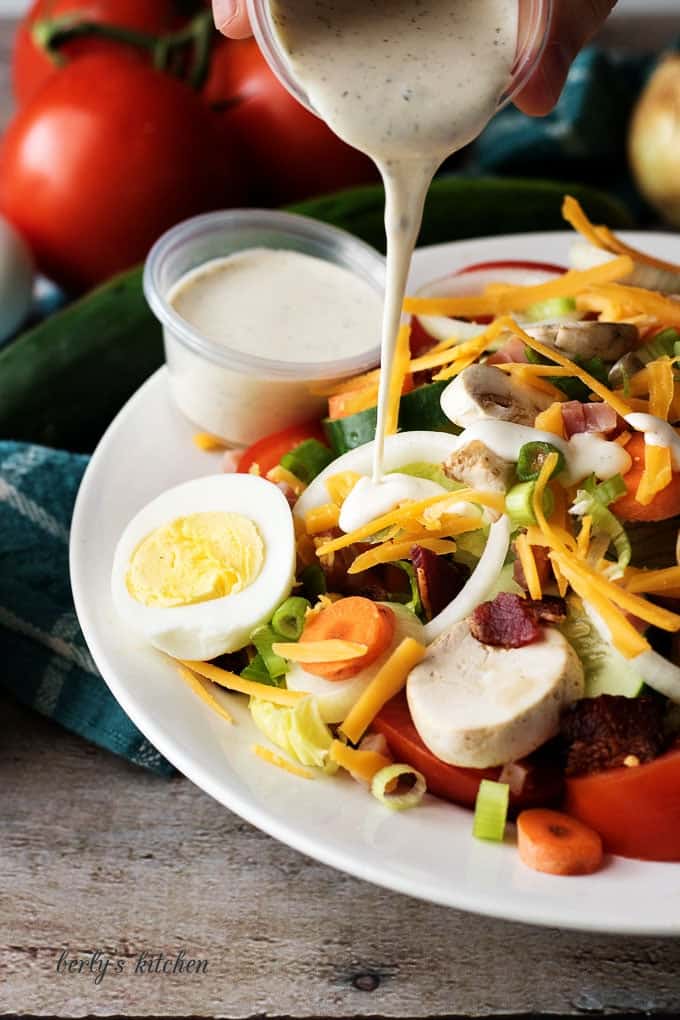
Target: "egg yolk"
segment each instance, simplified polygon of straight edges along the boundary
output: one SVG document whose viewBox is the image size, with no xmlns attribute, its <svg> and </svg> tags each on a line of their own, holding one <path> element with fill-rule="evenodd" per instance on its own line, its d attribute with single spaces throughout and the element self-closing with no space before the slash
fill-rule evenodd
<svg viewBox="0 0 680 1020">
<path fill-rule="evenodd" d="M 222 512 L 203 512 L 182 517 L 158 528 L 141 541 L 132 556 L 126 578 L 127 591 L 137 601 L 148 607 L 171 607 L 191 605 L 238 593 L 248 587 L 259 575 L 264 559 L 264 543 L 254 522 L 241 514 Z"/>
</svg>

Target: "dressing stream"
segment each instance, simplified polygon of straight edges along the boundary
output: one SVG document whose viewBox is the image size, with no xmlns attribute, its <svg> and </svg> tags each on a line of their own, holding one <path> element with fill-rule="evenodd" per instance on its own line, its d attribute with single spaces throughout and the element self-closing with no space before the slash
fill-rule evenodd
<svg viewBox="0 0 680 1020">
<path fill-rule="evenodd" d="M 381 374 L 372 485 L 376 504 L 384 505 L 384 496 L 377 492 L 384 475 L 384 441 L 390 379 L 410 263 L 420 229 L 425 199 L 433 176 L 444 159 L 477 137 L 494 113 L 510 81 L 517 45 L 519 0 L 270 0 L 272 18 L 280 45 L 294 78 L 304 89 L 314 108 L 340 137 L 373 158 L 384 180 L 386 199 L 387 269 L 382 331 Z M 363 491 L 364 512 L 369 512 L 372 491 Z"/>
</svg>

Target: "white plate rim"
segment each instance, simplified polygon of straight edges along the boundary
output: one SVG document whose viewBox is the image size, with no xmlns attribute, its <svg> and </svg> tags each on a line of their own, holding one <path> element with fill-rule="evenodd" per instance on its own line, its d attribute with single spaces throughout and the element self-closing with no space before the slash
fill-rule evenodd
<svg viewBox="0 0 680 1020">
<path fill-rule="evenodd" d="M 158 387 L 166 385 L 167 369 L 161 368 L 143 384 L 112 422 L 99 444 L 84 474 L 74 508 L 70 546 L 71 580 L 77 615 L 92 656 L 105 681 L 123 709 L 148 740 L 183 774 L 212 797 L 253 825 L 289 846 L 338 870 L 380 886 L 431 902 L 491 917 L 532 924 L 615 934 L 670 936 L 680 934 L 680 909 L 675 918 L 617 920 L 582 918 L 548 909 L 541 901 L 528 898 L 524 907 L 510 911 L 490 895 L 469 894 L 464 885 L 434 893 L 423 889 L 421 882 L 389 874 L 323 842 L 310 840 L 291 826 L 276 819 L 236 789 L 225 790 L 224 783 L 197 765 L 172 735 L 151 716 L 143 712 L 125 684 L 120 682 L 115 662 L 107 652 L 94 624 L 87 597 L 84 560 L 79 541 L 87 522 L 89 492 L 99 464 L 110 454 L 121 426 Z M 508 244 L 517 249 L 512 257 L 520 259 L 531 257 L 521 250 L 528 245 L 535 261 L 551 261 L 550 257 L 533 250 L 535 246 L 563 244 L 575 236 L 564 232 L 543 232 L 466 240 L 419 249 L 415 256 L 411 284 L 413 288 L 441 274 L 440 259 L 447 258 L 447 266 L 464 265 L 474 254 L 475 262 L 498 258 L 497 247 Z M 680 240 L 671 235 L 628 232 L 623 235 L 630 243 L 647 244 L 652 251 L 657 244 L 673 239 L 680 247 Z M 680 865 L 628 861 L 643 868 L 660 868 L 680 881 Z M 557 880 L 565 883 L 565 898 L 572 891 L 571 880 Z"/>
</svg>

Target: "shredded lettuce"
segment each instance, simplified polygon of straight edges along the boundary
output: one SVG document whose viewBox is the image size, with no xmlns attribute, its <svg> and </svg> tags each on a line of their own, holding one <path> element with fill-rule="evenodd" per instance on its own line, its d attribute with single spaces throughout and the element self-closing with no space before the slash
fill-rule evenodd
<svg viewBox="0 0 680 1020">
<path fill-rule="evenodd" d="M 316 698 L 311 696 L 300 700 L 294 707 L 282 707 L 257 699 L 251 699 L 250 704 L 251 715 L 257 727 L 273 743 L 287 753 L 295 760 L 305 766 L 318 768 L 328 774 L 334 773 L 337 769 L 337 764 L 330 760 L 329 751 L 333 738 L 332 732 L 322 719 Z"/>
<path fill-rule="evenodd" d="M 620 573 L 630 564 L 632 552 L 631 544 L 627 534 L 620 521 L 608 508 L 608 504 L 620 497 L 627 490 L 624 481 L 618 475 L 597 486 L 593 476 L 584 482 L 584 487 L 578 490 L 570 514 L 582 517 L 589 515 L 592 519 L 593 536 L 605 536 L 613 546 L 617 557 L 616 565 Z"/>
</svg>

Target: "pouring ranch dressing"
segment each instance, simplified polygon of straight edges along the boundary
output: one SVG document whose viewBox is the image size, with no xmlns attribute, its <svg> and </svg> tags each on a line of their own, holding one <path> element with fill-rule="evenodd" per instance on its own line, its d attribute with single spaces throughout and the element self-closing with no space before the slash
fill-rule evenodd
<svg viewBox="0 0 680 1020">
<path fill-rule="evenodd" d="M 381 372 L 372 483 L 347 500 L 357 504 L 351 519 L 370 521 L 384 509 L 384 441 L 390 378 L 410 263 L 420 228 L 426 195 L 433 176 L 445 158 L 477 137 L 495 112 L 509 82 L 517 48 L 519 0 L 281 0 L 270 0 L 270 8 L 279 44 L 297 81 L 302 85 L 315 109 L 341 138 L 373 158 L 383 177 L 386 194 L 387 271 L 382 333 Z M 399 484 L 391 480 L 392 491 L 402 499 L 424 498 L 422 480 L 401 475 Z"/>
</svg>

